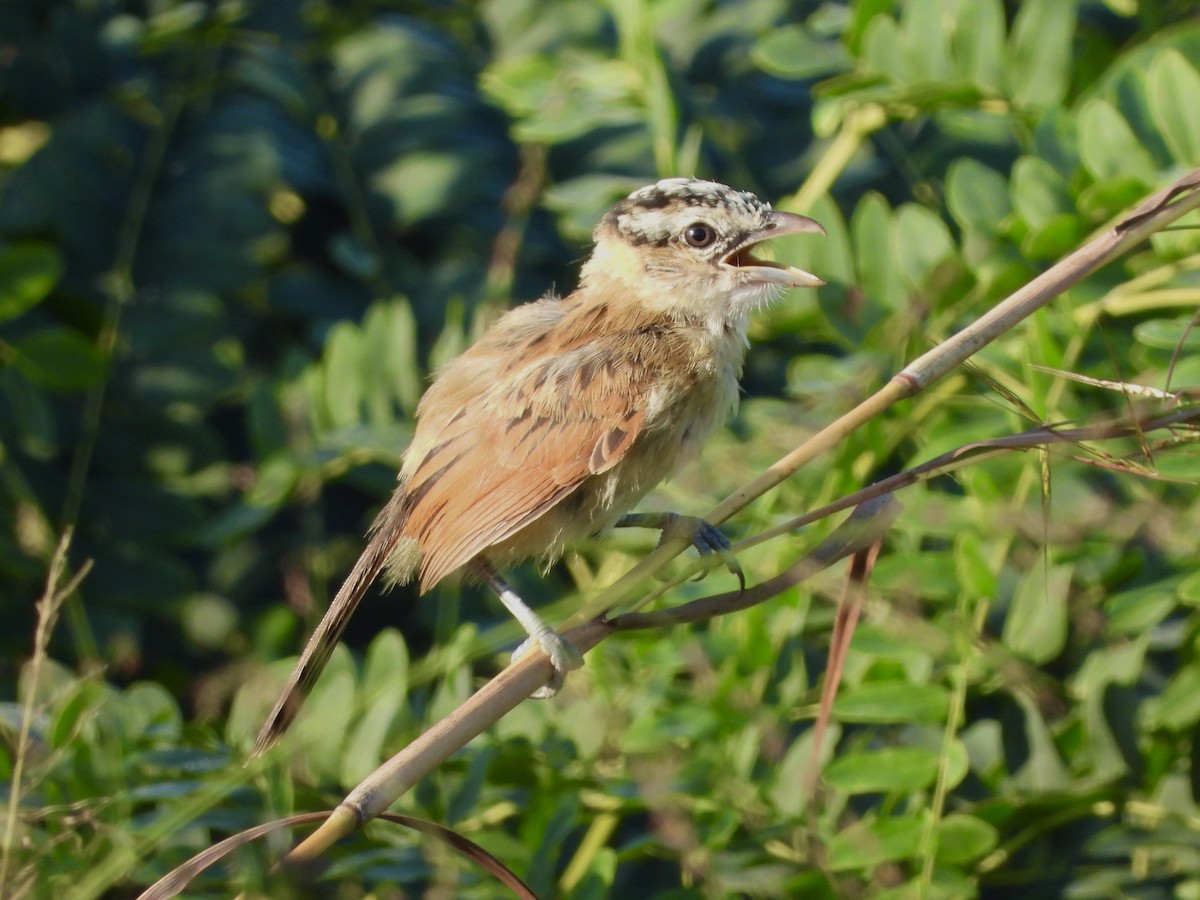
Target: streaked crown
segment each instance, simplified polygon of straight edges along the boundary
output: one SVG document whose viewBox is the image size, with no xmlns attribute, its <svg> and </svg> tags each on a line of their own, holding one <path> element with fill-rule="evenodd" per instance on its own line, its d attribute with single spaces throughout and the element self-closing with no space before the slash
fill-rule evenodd
<svg viewBox="0 0 1200 900">
<path fill-rule="evenodd" d="M 752 193 L 735 189 L 720 183 L 688 178 L 669 178 L 636 190 L 618 203 L 604 218 L 601 224 L 614 228 L 618 234 L 636 246 L 664 247 L 679 236 L 688 216 L 698 216 L 701 223 L 713 226 L 717 232 L 716 239 L 711 241 L 714 257 L 728 248 L 738 246 L 750 233 L 760 231 L 768 226 L 772 207 Z"/>
</svg>

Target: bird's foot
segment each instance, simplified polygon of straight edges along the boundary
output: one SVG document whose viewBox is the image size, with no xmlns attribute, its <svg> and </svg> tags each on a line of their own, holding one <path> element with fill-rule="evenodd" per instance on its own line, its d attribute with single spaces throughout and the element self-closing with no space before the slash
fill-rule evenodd
<svg viewBox="0 0 1200 900">
<path fill-rule="evenodd" d="M 535 647 L 540 648 L 549 658 L 554 668 L 554 672 L 550 680 L 546 684 L 530 695 L 532 699 L 545 699 L 555 696 L 563 686 L 568 672 L 582 667 L 584 661 L 581 653 L 573 644 L 557 632 L 548 627 L 533 634 L 513 652 L 511 659 L 515 662 Z"/>
<path fill-rule="evenodd" d="M 687 540 L 702 557 L 716 554 L 730 572 L 737 577 L 741 591 L 745 592 L 746 584 L 744 572 L 732 551 L 732 542 L 718 527 L 700 517 L 684 515 L 672 512 L 657 513 L 634 513 L 626 515 L 616 522 L 617 527 L 642 527 L 659 529 L 662 533 L 659 546 L 670 540 L 679 539 Z M 701 573 L 697 579 L 703 578 L 705 573 Z"/>
</svg>

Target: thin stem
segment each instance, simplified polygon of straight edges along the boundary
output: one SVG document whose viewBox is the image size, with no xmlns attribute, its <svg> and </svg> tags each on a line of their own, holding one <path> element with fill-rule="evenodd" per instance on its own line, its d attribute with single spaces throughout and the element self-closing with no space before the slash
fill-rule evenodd
<svg viewBox="0 0 1200 900">
<path fill-rule="evenodd" d="M 798 191 L 779 205 L 783 208 L 803 212 L 810 210 L 818 199 L 826 194 L 857 153 L 866 139 L 885 125 L 888 119 L 883 107 L 872 104 L 848 110 L 843 120 L 841 129 L 825 150 Z"/>
<path fill-rule="evenodd" d="M 967 635 L 959 634 L 959 659 L 953 670 L 953 682 L 946 724 L 944 730 L 934 793 L 922 833 L 919 854 L 922 861 L 922 867 L 917 897 L 924 898 L 930 896 L 936 856 L 936 825 L 941 821 L 951 786 L 949 782 L 949 755 L 964 717 L 972 650 L 977 636 L 981 632 L 988 607 L 987 600 L 981 598 L 976 605 L 971 621 L 971 632 Z M 966 623 L 968 611 L 968 601 L 965 594 L 960 594 L 957 606 L 960 622 Z"/>
<path fill-rule="evenodd" d="M 38 614 L 32 656 L 24 680 L 24 695 L 3 832 L 0 836 L 0 885 L 8 885 L 12 850 L 17 844 L 17 820 L 21 797 L 21 784 L 30 745 L 30 736 L 36 711 L 35 706 L 50 637 L 65 599 L 73 594 L 91 567 L 91 561 L 86 562 L 64 585 L 62 581 L 67 569 L 67 558 L 72 532 L 68 529 L 63 534 L 51 559 L 43 594 L 37 605 Z"/>
<path fill-rule="evenodd" d="M 647 127 L 650 136 L 656 170 L 661 177 L 684 174 L 680 169 L 676 146 L 679 116 L 665 67 L 654 36 L 647 3 L 643 0 L 611 0 L 610 5 L 618 30 L 622 58 L 638 74 Z"/>
</svg>

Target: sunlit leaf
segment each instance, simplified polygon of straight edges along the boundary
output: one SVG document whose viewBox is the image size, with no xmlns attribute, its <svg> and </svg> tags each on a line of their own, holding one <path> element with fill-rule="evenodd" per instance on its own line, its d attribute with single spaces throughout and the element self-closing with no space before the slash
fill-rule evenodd
<svg viewBox="0 0 1200 900">
<path fill-rule="evenodd" d="M 932 783 L 938 773 L 939 761 L 936 753 L 916 747 L 893 747 L 875 751 L 843 755 L 827 765 L 822 774 L 823 781 L 833 788 L 849 793 L 886 792 L 905 792 L 922 789 Z"/>
<path fill-rule="evenodd" d="M 901 29 L 896 21 L 888 15 L 880 14 L 871 19 L 864 32 L 862 59 L 869 71 L 883 75 L 900 84 L 908 84 L 911 80 L 912 74 L 908 68 L 908 61 L 904 51 L 904 41 Z"/>
<path fill-rule="evenodd" d="M 63 265 L 58 251 L 50 245 L 34 243 L 19 243 L 0 248 L 0 323 L 15 318 L 44 299 L 61 277 Z"/>
<path fill-rule="evenodd" d="M 793 816 L 800 815 L 807 807 L 811 795 L 804 789 L 812 773 L 814 729 L 808 729 L 788 749 L 787 753 L 776 768 L 776 776 L 768 794 L 771 801 L 782 814 Z M 821 751 L 815 764 L 820 767 L 828 764 L 841 734 L 841 727 L 832 722 L 824 734 Z"/>
<path fill-rule="evenodd" d="M 780 77 L 791 78 L 810 78 L 845 69 L 850 63 L 849 57 L 840 45 L 812 38 L 803 26 L 791 25 L 772 32 L 753 47 L 753 57 L 756 63 L 765 70 Z"/>
<path fill-rule="evenodd" d="M 852 51 L 859 52 L 864 33 L 869 25 L 876 17 L 887 14 L 891 9 L 893 5 L 889 0 L 860 0 L 853 5 L 852 12 L 853 18 L 845 33 L 845 41 Z"/>
<path fill-rule="evenodd" d="M 895 277 L 889 236 L 892 211 L 884 198 L 873 193 L 865 196 L 856 208 L 851 222 L 854 250 L 859 265 L 859 281 L 865 296 L 865 303 L 868 310 L 873 307 L 894 310 L 901 309 L 905 298 L 903 287 Z"/>
<path fill-rule="evenodd" d="M 937 840 L 937 855 L 939 860 L 945 863 L 964 863 L 981 858 L 995 848 L 1000 838 L 998 831 L 994 826 L 978 818 L 963 814 L 952 814 L 939 821 L 936 828 Z"/>
<path fill-rule="evenodd" d="M 906 204 L 897 210 L 892 222 L 891 235 L 891 255 L 895 263 L 897 275 L 912 286 L 919 286 L 933 267 L 955 251 L 955 245 L 945 224 L 937 215 L 924 207 L 913 204 Z"/>
<path fill-rule="evenodd" d="M 956 221 L 963 226 L 973 226 L 989 233 L 997 232 L 1012 208 L 1007 181 L 1001 174 L 971 158 L 967 157 L 953 162 L 947 171 L 947 204 Z"/>
<path fill-rule="evenodd" d="M 1101 98 L 1093 98 L 1086 102 L 1080 112 L 1080 152 L 1084 163 L 1097 180 L 1131 176 L 1140 179 L 1145 184 L 1152 184 L 1158 169 L 1149 152 L 1135 134 L 1129 124 L 1111 104 Z"/>
<path fill-rule="evenodd" d="M 901 29 L 910 80 L 916 82 L 941 82 L 950 78 L 953 73 L 949 47 L 950 31 L 948 24 L 949 11 L 945 0 L 911 0 L 902 7 Z"/>
<path fill-rule="evenodd" d="M 1017 585 L 1005 622 L 1003 634 L 1004 643 L 1015 652 L 1036 662 L 1044 662 L 1055 657 L 1063 650 L 1067 637 L 1067 596 L 1073 572 L 1072 566 L 1063 565 L 1045 565 L 1040 561 L 1023 574 Z"/>
<path fill-rule="evenodd" d="M 1138 323 L 1133 330 L 1133 334 L 1137 341 L 1150 347 L 1174 352 L 1177 349 L 1189 350 L 1200 349 L 1200 329 L 1193 325 L 1191 317 L 1175 319 L 1151 319 Z"/>
<path fill-rule="evenodd" d="M 919 818 L 880 818 L 858 822 L 840 832 L 829 840 L 827 847 L 829 867 L 835 871 L 871 867 L 888 861 L 908 859 L 915 854 L 920 844 L 923 825 Z"/>
<path fill-rule="evenodd" d="M 1146 718 L 1151 727 L 1179 731 L 1192 726 L 1200 720 L 1200 664 L 1192 663 L 1177 672 L 1161 694 L 1147 701 L 1146 706 Z"/>
<path fill-rule="evenodd" d="M 942 686 L 931 684 L 913 684 L 897 681 L 888 681 L 863 684 L 852 688 L 845 688 L 834 704 L 834 717 L 845 722 L 943 722 L 948 710 L 949 696 Z"/>
<path fill-rule="evenodd" d="M 954 55 L 956 67 L 960 75 L 972 83 L 991 92 L 1000 93 L 1003 88 L 1005 57 L 1005 23 L 1004 10 L 1001 0 L 966 0 L 961 3 L 954 22 Z"/>
<path fill-rule="evenodd" d="M 1086 233 L 1085 225 L 1078 216 L 1072 213 L 1061 213 L 1046 220 L 1039 226 L 1028 233 L 1022 244 L 1022 250 L 1026 257 L 1032 260 L 1053 260 L 1063 257 L 1079 245 Z"/>
<path fill-rule="evenodd" d="M 1012 179 L 1012 203 L 1019 215 L 1032 227 L 1038 228 L 1054 217 L 1069 212 L 1072 207 L 1064 179 L 1056 170 L 1043 160 L 1033 157 L 1023 157 L 1014 164 Z"/>
<path fill-rule="evenodd" d="M 1169 49 L 1156 56 L 1147 75 L 1149 88 L 1148 95 L 1152 117 L 1179 163 L 1186 165 L 1200 165 L 1200 119 L 1196 114 L 1196 99 L 1200 94 L 1200 72 L 1177 51 Z"/>
<path fill-rule="evenodd" d="M 1105 608 L 1109 618 L 1109 628 L 1116 633 L 1134 636 L 1142 634 L 1157 625 L 1174 609 L 1177 598 L 1177 585 L 1171 580 L 1113 594 L 1106 602 Z"/>
<path fill-rule="evenodd" d="M 1076 25 L 1076 0 L 1027 0 L 1020 7 L 1014 20 L 1006 69 L 1010 96 L 1021 106 L 1047 106 L 1058 103 L 1066 94 L 1069 75 L 1070 48 Z"/>
</svg>

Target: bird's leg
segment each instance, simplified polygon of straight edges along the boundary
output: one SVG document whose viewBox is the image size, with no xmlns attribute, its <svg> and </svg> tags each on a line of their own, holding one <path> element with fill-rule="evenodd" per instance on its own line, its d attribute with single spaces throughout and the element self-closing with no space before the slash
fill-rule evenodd
<svg viewBox="0 0 1200 900">
<path fill-rule="evenodd" d="M 731 549 L 733 544 L 718 527 L 699 517 L 682 515 L 674 512 L 644 513 L 627 513 L 615 523 L 615 527 L 636 527 L 659 529 L 662 533 L 660 544 L 675 538 L 685 539 L 703 556 L 715 553 L 738 579 L 742 592 L 746 589 L 745 575 Z"/>
<path fill-rule="evenodd" d="M 554 667 L 554 674 L 549 682 L 531 696 L 537 700 L 554 696 L 562 686 L 569 671 L 580 668 L 583 664 L 583 657 L 576 648 L 560 634 L 548 626 L 516 593 L 490 563 L 478 558 L 472 562 L 472 569 L 488 587 L 492 589 L 509 612 L 518 620 L 530 637 L 511 654 L 514 662 L 522 656 L 536 643 L 551 661 Z"/>
</svg>

